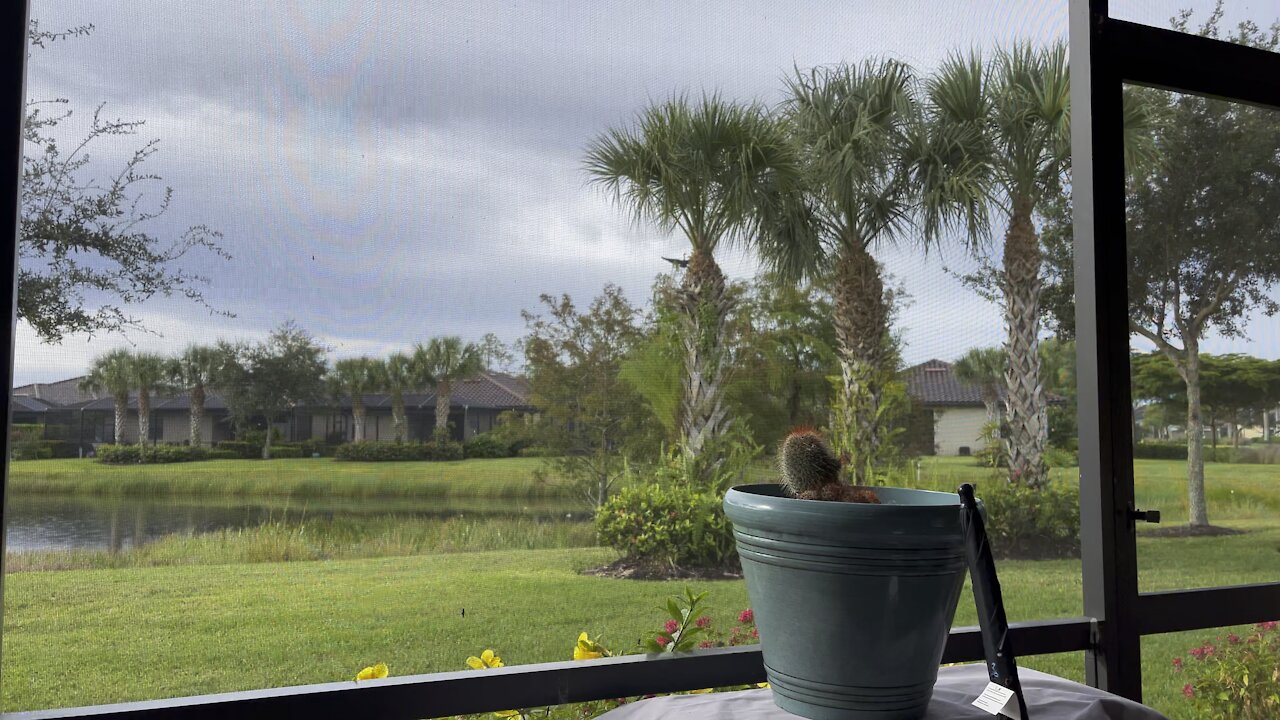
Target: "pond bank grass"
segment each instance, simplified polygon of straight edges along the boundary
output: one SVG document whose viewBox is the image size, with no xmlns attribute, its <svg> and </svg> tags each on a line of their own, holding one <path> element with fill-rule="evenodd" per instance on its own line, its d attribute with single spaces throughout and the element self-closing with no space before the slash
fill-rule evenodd
<svg viewBox="0 0 1280 720">
<path fill-rule="evenodd" d="M 455 517 L 441 520 L 390 518 L 357 521 L 271 522 L 249 528 L 227 529 L 201 534 L 173 534 L 140 546 L 114 551 L 102 549 L 82 549 L 12 552 L 6 554 L 5 573 L 191 565 L 220 565 L 356 559 L 501 550 L 527 550 L 589 547 L 596 544 L 594 525 L 588 522 L 544 521 L 529 518 Z"/>
<path fill-rule="evenodd" d="M 14 494 L 44 494 L 141 497 L 178 496 L 283 497 L 296 498 L 439 498 L 462 497 L 520 499 L 564 497 L 570 493 L 559 481 L 542 479 L 536 471 L 544 462 L 536 458 L 479 459 L 450 462 L 401 462 L 367 463 L 341 462 L 328 458 L 269 460 L 219 460 L 153 465 L 107 465 L 88 459 L 12 461 L 7 489 Z"/>
</svg>

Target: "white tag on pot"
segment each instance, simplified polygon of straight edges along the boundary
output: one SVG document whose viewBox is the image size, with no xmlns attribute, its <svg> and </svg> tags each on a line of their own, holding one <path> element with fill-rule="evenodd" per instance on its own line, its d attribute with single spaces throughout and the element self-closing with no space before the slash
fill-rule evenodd
<svg viewBox="0 0 1280 720">
<path fill-rule="evenodd" d="M 990 682 L 981 694 L 972 704 L 993 715 L 1002 715 L 1016 720 L 1020 717 L 1019 706 L 1017 698 L 1012 690 L 994 682 Z"/>
</svg>

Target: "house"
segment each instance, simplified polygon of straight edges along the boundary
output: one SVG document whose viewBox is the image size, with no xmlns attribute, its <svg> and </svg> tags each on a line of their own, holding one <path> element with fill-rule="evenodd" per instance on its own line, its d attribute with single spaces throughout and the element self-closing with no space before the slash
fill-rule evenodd
<svg viewBox="0 0 1280 720">
<path fill-rule="evenodd" d="M 45 425 L 45 438 L 78 441 L 86 449 L 97 443 L 117 442 L 114 431 L 114 400 L 107 394 L 80 391 L 81 376 L 52 383 L 34 383 L 13 388 L 15 418 Z M 449 420 L 454 439 L 461 441 L 494 428 L 500 414 L 507 411 L 531 411 L 528 384 L 524 379 L 503 373 L 484 372 L 452 384 Z M 350 397 L 330 402 L 295 408 L 288 417 L 273 424 L 287 442 L 317 439 L 338 443 L 355 439 Z M 155 396 L 151 401 L 150 439 L 154 442 L 178 444 L 188 441 L 190 434 L 190 399 L 187 393 Z M 430 440 L 435 423 L 435 391 L 405 394 L 408 435 L 411 440 Z M 235 438 L 228 406 L 221 392 L 208 390 L 204 405 L 203 442 L 208 445 Z M 388 440 L 393 438 L 390 395 L 384 393 L 364 395 L 366 411 L 365 440 Z M 137 395 L 131 392 L 128 403 L 128 412 L 121 443 L 138 442 Z"/>
<path fill-rule="evenodd" d="M 956 375 L 952 363 L 933 359 L 906 369 L 903 374 L 908 394 L 916 404 L 925 420 L 932 420 L 932 440 L 923 444 L 933 446 L 934 454 L 947 456 L 970 455 L 983 447 L 984 442 L 981 438 L 983 426 L 989 421 L 980 386 L 961 381 Z M 927 439 L 930 433 L 928 429 L 920 429 Z"/>
</svg>

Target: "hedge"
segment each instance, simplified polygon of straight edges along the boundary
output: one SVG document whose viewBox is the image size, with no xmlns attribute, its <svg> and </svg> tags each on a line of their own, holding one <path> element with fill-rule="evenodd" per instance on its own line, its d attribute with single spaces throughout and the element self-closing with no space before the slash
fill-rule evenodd
<svg viewBox="0 0 1280 720">
<path fill-rule="evenodd" d="M 79 457 L 79 447 L 74 443 L 62 440 L 22 440 L 14 442 L 10 448 L 12 460 L 24 460 L 74 458 Z"/>
<path fill-rule="evenodd" d="M 105 444 L 97 446 L 96 451 L 99 462 L 110 464 L 135 464 L 144 463 L 151 464 L 189 462 L 209 459 L 210 452 L 207 448 L 176 445 L 162 445 L 143 447 L 136 445 L 112 445 Z"/>
<path fill-rule="evenodd" d="M 1266 457 L 1253 448 L 1236 448 L 1228 446 L 1213 447 L 1206 445 L 1203 449 L 1205 462 L 1236 463 L 1252 464 L 1274 462 L 1270 457 Z M 1135 444 L 1133 454 L 1137 459 L 1187 460 L 1187 446 L 1185 442 L 1151 441 L 1143 441 Z"/>
<path fill-rule="evenodd" d="M 514 455 L 511 444 L 502 440 L 492 433 L 483 433 L 475 436 L 463 444 L 465 458 L 506 458 Z"/>
<path fill-rule="evenodd" d="M 463 446 L 459 443 L 450 441 L 443 443 L 430 442 L 422 443 L 404 443 L 373 441 L 362 441 L 343 444 L 337 447 L 334 453 L 335 460 L 367 462 L 448 460 L 461 460 L 464 456 Z"/>
</svg>

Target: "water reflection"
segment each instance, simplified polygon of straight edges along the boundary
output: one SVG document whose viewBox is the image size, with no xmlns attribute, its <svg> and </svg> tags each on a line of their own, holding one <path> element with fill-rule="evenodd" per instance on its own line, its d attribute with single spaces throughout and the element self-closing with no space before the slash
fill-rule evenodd
<svg viewBox="0 0 1280 720">
<path fill-rule="evenodd" d="M 198 534 L 227 529 L 254 527 L 267 523 L 325 522 L 368 519 L 446 519 L 460 516 L 521 517 L 536 520 L 586 522 L 590 517 L 580 507 L 565 501 L 491 500 L 388 501 L 351 499 L 340 502 L 308 501 L 248 501 L 80 497 L 20 496 L 9 499 L 6 539 L 7 552 L 45 550 L 90 549 L 126 550 L 170 534 Z"/>
</svg>

